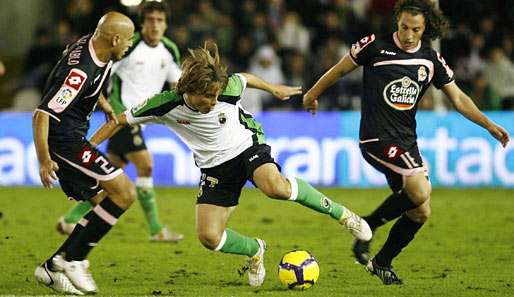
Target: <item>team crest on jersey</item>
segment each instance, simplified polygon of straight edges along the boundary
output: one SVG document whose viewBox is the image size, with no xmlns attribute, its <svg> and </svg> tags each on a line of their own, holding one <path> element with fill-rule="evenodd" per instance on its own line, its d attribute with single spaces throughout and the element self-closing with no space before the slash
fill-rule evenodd
<svg viewBox="0 0 514 297">
<path fill-rule="evenodd" d="M 420 66 L 418 70 L 418 81 L 421 82 L 425 81 L 428 75 L 427 74 L 426 67 L 424 66 Z"/>
<path fill-rule="evenodd" d="M 225 114 L 224 113 L 220 113 L 218 116 L 219 123 L 223 125 L 224 124 L 225 124 L 227 119 Z"/>
<path fill-rule="evenodd" d="M 420 87 L 416 82 L 405 76 L 406 77 L 389 82 L 384 89 L 383 93 L 384 99 L 388 105 L 398 110 L 408 110 L 412 109 L 415 105 L 420 91 Z"/>
<path fill-rule="evenodd" d="M 87 78 L 87 74 L 80 69 L 74 68 L 69 73 L 60 89 L 56 93 L 53 98 L 49 101 L 48 106 L 50 109 L 57 113 L 60 113 L 65 110 L 77 95 L 82 87 Z"/>
</svg>

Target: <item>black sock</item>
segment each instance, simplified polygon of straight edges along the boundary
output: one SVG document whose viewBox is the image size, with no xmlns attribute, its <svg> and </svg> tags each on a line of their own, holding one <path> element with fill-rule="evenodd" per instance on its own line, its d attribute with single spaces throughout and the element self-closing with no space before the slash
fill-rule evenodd
<svg viewBox="0 0 514 297">
<path fill-rule="evenodd" d="M 72 232 L 65 241 L 55 253 L 46 261 L 47 265 L 48 268 L 52 270 L 53 266 L 52 258 L 56 256 L 56 255 L 64 253 L 72 242 L 76 241 L 79 235 L 84 228 L 84 227 L 81 223 L 85 221 L 85 222 L 90 221 L 89 220 L 91 216 L 91 212 L 87 214 L 86 214 L 82 220 L 77 223 L 75 227 Z"/>
<path fill-rule="evenodd" d="M 387 239 L 382 249 L 378 252 L 374 258 L 378 265 L 387 267 L 391 265 L 392 260 L 400 253 L 402 249 L 408 245 L 413 239 L 418 231 L 423 225 L 423 223 L 418 223 L 413 221 L 405 214 L 399 218 L 393 226 L 390 231 Z"/>
<path fill-rule="evenodd" d="M 411 201 L 405 191 L 401 191 L 392 194 L 387 198 L 384 201 L 374 212 L 367 216 L 363 217 L 369 225 L 372 231 L 390 221 L 402 215 L 404 212 L 419 207 L 415 203 Z"/>
<path fill-rule="evenodd" d="M 84 260 L 93 247 L 105 236 L 116 222 L 119 217 L 123 214 L 124 210 L 118 206 L 108 197 L 105 197 L 99 205 L 95 206 L 86 216 L 88 219 L 87 225 L 80 230 L 75 239 L 66 246 L 64 250 L 66 261 L 80 261 Z"/>
</svg>

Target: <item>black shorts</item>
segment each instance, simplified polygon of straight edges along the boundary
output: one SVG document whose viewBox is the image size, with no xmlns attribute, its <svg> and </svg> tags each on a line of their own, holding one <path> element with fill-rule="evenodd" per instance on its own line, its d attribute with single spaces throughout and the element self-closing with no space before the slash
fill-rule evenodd
<svg viewBox="0 0 514 297">
<path fill-rule="evenodd" d="M 410 145 L 406 145 L 399 141 L 391 140 L 389 141 L 379 141 L 361 142 L 360 144 L 361 152 L 365 160 L 377 170 L 385 174 L 389 187 L 395 192 L 396 192 L 404 188 L 404 178 L 415 175 L 423 171 L 428 179 L 428 174 L 417 145 L 417 143 Z"/>
<path fill-rule="evenodd" d="M 147 149 L 143 136 L 142 131 L 141 125 L 135 125 L 133 126 L 128 126 L 124 127 L 111 137 L 108 142 L 107 149 L 108 153 L 114 154 L 118 156 L 126 163 L 129 161 L 126 158 L 126 154 Z"/>
<path fill-rule="evenodd" d="M 201 168 L 201 174 L 200 187 L 197 199 L 197 204 L 211 204 L 226 207 L 234 206 L 238 204 L 241 191 L 248 179 L 253 183 L 252 176 L 255 169 L 264 164 L 269 163 L 275 163 L 280 171 L 280 166 L 276 163 L 270 154 L 271 150 L 270 145 L 262 144 L 252 146 L 236 157 L 217 166 L 210 168 Z"/>
<path fill-rule="evenodd" d="M 70 198 L 77 200 L 88 200 L 103 190 L 99 185 L 99 181 L 107 181 L 113 179 L 124 171 L 111 164 L 107 157 L 101 152 L 89 144 L 89 142 L 83 140 L 75 143 L 69 144 L 50 145 L 51 157 L 53 161 L 57 162 L 59 169 L 56 173 L 63 192 Z"/>
</svg>

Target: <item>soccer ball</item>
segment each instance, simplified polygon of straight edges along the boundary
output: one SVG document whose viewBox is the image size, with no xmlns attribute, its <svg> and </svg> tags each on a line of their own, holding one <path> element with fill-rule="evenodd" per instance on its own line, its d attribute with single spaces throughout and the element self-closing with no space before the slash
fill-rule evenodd
<svg viewBox="0 0 514 297">
<path fill-rule="evenodd" d="M 304 290 L 309 288 L 315 284 L 319 276 L 319 266 L 317 261 L 309 251 L 303 250 L 294 250 L 285 254 L 282 258 L 278 267 L 278 276 L 281 283 L 291 289 L 295 289 Z"/>
</svg>

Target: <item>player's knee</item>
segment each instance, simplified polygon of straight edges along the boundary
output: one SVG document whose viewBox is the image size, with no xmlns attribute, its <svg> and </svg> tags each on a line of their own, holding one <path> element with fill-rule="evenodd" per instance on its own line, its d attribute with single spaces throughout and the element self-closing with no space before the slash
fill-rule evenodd
<svg viewBox="0 0 514 297">
<path fill-rule="evenodd" d="M 420 205 L 422 204 L 430 198 L 430 188 L 427 184 L 427 186 L 421 186 L 416 188 L 416 189 L 408 191 L 407 193 L 410 199 L 417 204 Z"/>
<path fill-rule="evenodd" d="M 127 190 L 127 200 L 131 202 L 135 201 L 137 197 L 137 192 L 135 187 L 131 182 Z"/>
<path fill-rule="evenodd" d="M 198 238 L 202 245 L 208 249 L 213 250 L 217 247 L 221 239 L 222 235 L 217 232 L 210 230 L 204 230 L 198 232 Z"/>
<path fill-rule="evenodd" d="M 137 172 L 139 176 L 152 176 L 153 168 L 153 164 L 142 164 L 137 167 Z"/>
<path fill-rule="evenodd" d="M 414 221 L 418 223 L 424 223 L 428 220 L 431 215 L 431 209 L 430 205 L 426 204 L 415 209 L 409 213 L 409 217 Z"/>
<path fill-rule="evenodd" d="M 121 195 L 126 205 L 130 205 L 135 201 L 137 197 L 137 193 L 135 187 L 132 183 L 129 183 L 123 187 Z"/>
<path fill-rule="evenodd" d="M 119 184 L 117 188 L 117 191 L 122 200 L 122 201 L 125 205 L 129 206 L 136 200 L 137 196 L 136 190 L 134 184 L 131 182 L 127 180 L 128 181 Z"/>
<path fill-rule="evenodd" d="M 271 177 L 268 181 L 264 187 L 264 189 L 261 189 L 268 197 L 276 199 L 288 199 L 291 195 L 291 188 L 289 184 L 285 178 L 281 176 L 276 176 L 278 177 Z"/>
</svg>

